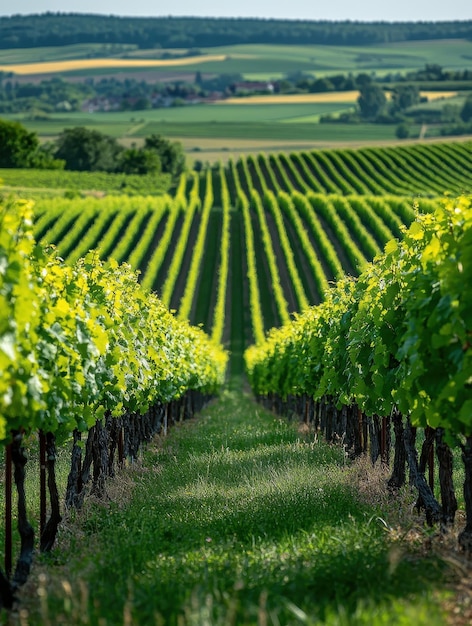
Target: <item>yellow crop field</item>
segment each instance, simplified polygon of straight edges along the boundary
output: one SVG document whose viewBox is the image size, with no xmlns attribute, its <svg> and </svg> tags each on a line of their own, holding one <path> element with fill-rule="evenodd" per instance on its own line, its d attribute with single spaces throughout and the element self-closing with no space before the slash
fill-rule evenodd
<svg viewBox="0 0 472 626">
<path fill-rule="evenodd" d="M 419 93 L 422 97 L 426 97 L 431 101 L 443 98 L 448 98 L 453 97 L 458 95 L 458 93 L 457 92 L 447 91 L 423 91 Z"/>
<path fill-rule="evenodd" d="M 359 91 L 345 91 L 343 92 L 311 93 L 309 94 L 279 94 L 251 96 L 228 98 L 217 103 L 223 105 L 244 104 L 252 104 L 256 105 L 263 104 L 300 104 L 323 103 L 346 103 L 355 102 L 359 94 Z"/>
<path fill-rule="evenodd" d="M 208 62 L 218 62 L 223 61 L 227 58 L 226 55 L 198 55 L 200 56 L 185 57 L 174 59 L 123 59 L 115 58 L 93 59 L 82 59 L 51 62 L 0 65 L 0 71 L 9 72 L 13 72 L 19 75 L 33 75 L 42 74 L 61 73 L 80 70 L 98 69 L 129 68 L 142 68 L 163 67 L 184 66 L 198 64 Z"/>
<path fill-rule="evenodd" d="M 234 97 L 219 101 L 215 104 L 222 105 L 249 104 L 255 105 L 266 104 L 304 104 L 327 103 L 355 103 L 359 95 L 359 91 L 353 90 L 354 91 L 332 92 L 301 94 L 280 94 Z M 447 91 L 436 92 L 434 91 L 419 92 L 421 96 L 425 96 L 430 100 L 452 97 L 457 95 L 457 92 Z"/>
</svg>

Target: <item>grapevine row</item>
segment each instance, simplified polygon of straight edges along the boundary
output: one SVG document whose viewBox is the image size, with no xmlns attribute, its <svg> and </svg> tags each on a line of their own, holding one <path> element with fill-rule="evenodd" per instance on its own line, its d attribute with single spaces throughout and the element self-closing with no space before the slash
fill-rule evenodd
<svg viewBox="0 0 472 626">
<path fill-rule="evenodd" d="M 93 465 L 92 493 L 103 495 L 106 476 L 112 472 L 115 449 L 122 464 L 126 455 L 135 458 L 140 444 L 167 426 L 172 417 L 171 404 L 186 397 L 196 406 L 190 393 L 197 391 L 203 396 L 214 393 L 224 381 L 227 356 L 203 331 L 175 318 L 156 296 L 142 289 L 130 267 L 111 261 L 105 265 L 94 251 L 68 265 L 55 252 L 36 245 L 33 235 L 32 203 L 8 201 L 0 203 L 0 298 L 2 302 L 0 334 L 0 441 L 7 446 L 5 466 L 6 484 L 11 484 L 11 466 L 13 462 L 18 496 L 18 525 L 21 547 L 16 569 L 10 582 L 11 558 L 10 518 L 8 512 L 5 549 L 6 576 L 0 571 L 0 596 L 2 605 L 11 608 L 15 589 L 25 583 L 30 570 L 34 547 L 34 531 L 27 518 L 25 483 L 23 437 L 37 431 L 40 435 L 41 465 L 47 469 L 52 514 L 47 522 L 40 520 L 41 551 L 51 550 L 61 518 L 55 474 L 56 441 L 62 442 L 73 437 L 74 444 L 66 497 L 69 506 L 79 506 Z M 81 433 L 87 432 L 87 447 L 82 464 Z M 46 511 L 45 490 L 41 482 L 41 510 Z M 11 490 L 6 491 L 7 511 L 11 511 Z"/>
<path fill-rule="evenodd" d="M 272 192 L 268 191 L 264 195 L 265 204 L 275 221 L 277 229 L 278 235 L 285 258 L 290 278 L 291 284 L 295 292 L 297 298 L 299 310 L 303 310 L 308 306 L 308 302 L 303 285 L 295 261 L 292 249 L 285 227 L 278 200 Z M 305 235 L 302 227 L 297 223 L 298 228 L 297 232 L 298 236 Z"/>
<path fill-rule="evenodd" d="M 174 288 L 179 274 L 184 254 L 187 246 L 187 242 L 195 213 L 200 206 L 199 185 L 199 177 L 195 174 L 189 198 L 183 225 L 181 230 L 176 248 L 173 254 L 171 264 L 169 268 L 167 276 L 162 289 L 161 297 L 164 304 L 169 306 Z"/>
<path fill-rule="evenodd" d="M 282 211 L 286 214 L 288 218 L 293 224 L 298 235 L 301 247 L 305 254 L 312 272 L 313 279 L 316 286 L 317 292 L 322 299 L 324 293 L 328 286 L 328 282 L 318 257 L 300 220 L 299 216 L 295 207 L 296 203 L 295 194 L 291 197 L 287 194 L 280 192 L 278 197 Z"/>
<path fill-rule="evenodd" d="M 392 234 L 401 236 L 401 226 L 412 221 L 411 202 L 403 198 L 364 196 L 326 196 L 296 192 L 273 194 L 267 187 L 263 200 L 251 190 L 252 205 L 247 205 L 253 228 L 257 222 L 257 235 L 265 233 L 265 246 L 255 250 L 255 267 L 253 281 L 261 279 L 261 272 L 268 271 L 260 265 L 261 258 L 272 258 L 270 284 L 279 282 L 277 293 L 279 311 L 287 311 L 287 301 L 304 309 L 306 297 L 310 305 L 321 300 L 327 287 L 327 281 L 340 277 L 345 271 L 357 274 Z M 205 212 L 195 213 L 200 204 L 199 187 L 193 178 L 189 178 L 193 201 L 187 198 L 188 177 L 183 176 L 175 197 L 149 198 L 57 199 L 40 202 L 41 215 L 35 225 L 35 232 L 42 234 L 42 242 L 58 244 L 60 252 L 67 253 L 67 262 L 71 264 L 90 249 L 96 248 L 98 256 L 104 260 L 117 256 L 142 272 L 142 286 L 160 292 L 166 284 L 166 297 L 175 303 L 177 279 L 186 289 L 186 315 L 193 319 L 194 311 L 193 303 L 202 261 L 195 251 L 189 249 L 190 230 L 194 230 L 193 237 L 203 242 L 206 221 L 213 210 L 220 211 L 210 193 L 211 184 L 203 185 Z M 226 230 L 230 219 L 224 213 L 231 211 L 230 196 L 238 197 L 241 207 L 247 200 L 242 187 L 251 183 L 247 161 L 231 166 L 229 175 L 222 166 L 211 175 L 220 179 L 221 195 L 224 199 L 223 216 L 226 225 L 222 231 L 230 239 L 232 234 Z M 218 269 L 205 267 L 205 279 L 220 285 L 214 300 L 201 305 L 198 321 L 222 319 L 214 310 L 217 300 L 220 312 L 224 308 L 222 288 L 226 262 L 222 265 L 223 277 L 210 278 Z M 182 258 L 191 254 L 190 266 L 194 268 L 184 284 L 182 276 Z M 431 211 L 435 204 L 433 200 L 419 199 L 421 210 Z M 261 316 L 264 309 L 267 292 L 258 287 Z M 262 327 L 270 325 L 270 311 L 267 305 Z M 257 159 L 252 165 L 253 174 L 261 173 Z M 199 236 L 196 229 L 201 216 L 203 220 Z M 249 241 L 255 237 L 247 229 L 247 224 L 245 230 Z M 282 254 L 275 258 L 279 245 Z M 234 188 L 231 195 L 227 180 Z M 268 222 L 274 222 L 269 231 Z M 256 307 L 251 314 L 258 315 Z M 228 245 L 222 241 L 221 247 Z"/>
<path fill-rule="evenodd" d="M 289 318 L 289 313 L 287 303 L 280 280 L 276 256 L 273 249 L 272 240 L 268 227 L 261 198 L 256 190 L 252 188 L 251 193 L 251 207 L 256 211 L 266 258 L 269 267 L 272 289 L 274 297 L 281 320 L 285 323 Z"/>
<path fill-rule="evenodd" d="M 178 313 L 179 319 L 189 319 L 191 311 L 203 256 L 207 234 L 208 224 L 213 203 L 212 172 L 208 168 L 206 175 L 205 195 L 202 212 L 197 239 L 193 249 L 191 263 L 184 293 L 181 300 Z"/>
<path fill-rule="evenodd" d="M 264 325 L 262 313 L 257 270 L 254 242 L 254 235 L 252 227 L 249 203 L 242 189 L 237 169 L 233 165 L 233 173 L 238 199 L 238 207 L 241 211 L 243 216 L 244 230 L 245 234 L 248 275 L 247 275 L 249 286 L 249 303 L 251 316 L 253 335 L 256 342 L 262 340 L 264 336 Z"/>
<path fill-rule="evenodd" d="M 299 215 L 303 216 L 309 225 L 316 245 L 322 255 L 329 269 L 336 278 L 341 277 L 344 273 L 341 265 L 333 247 L 322 227 L 316 214 L 313 210 L 306 196 L 295 192 L 290 197 Z M 306 249 L 315 278 L 318 285 L 319 293 L 323 294 L 327 287 L 327 282 L 325 277 L 321 275 L 322 269 L 314 252 L 309 243 L 308 239 L 300 235 L 303 247 Z M 289 197 L 283 196 L 281 193 L 281 197 L 286 199 L 284 205 L 290 217 L 297 225 L 297 229 L 300 234 L 304 230 L 297 213 L 292 208 Z"/>
<path fill-rule="evenodd" d="M 248 349 L 245 355 L 249 379 L 256 394 L 266 397 L 273 394 L 283 399 L 304 397 L 331 404 L 338 436 L 347 436 L 351 445 L 356 446 L 356 438 L 348 434 L 356 432 L 359 422 L 357 411 L 350 417 L 353 405 L 375 426 L 382 415 L 386 425 L 391 415 L 394 420 L 397 438 L 396 442 L 393 484 L 397 487 L 406 479 L 399 460 L 406 453 L 411 472 L 430 521 L 452 522 L 457 505 L 452 489 L 452 457 L 445 440 L 461 448 L 465 467 L 465 492 L 467 523 L 459 538 L 460 545 L 470 553 L 472 546 L 472 475 L 472 288 L 472 201 L 465 197 L 439 204 L 434 213 L 419 213 L 401 241 L 391 240 L 383 253 L 364 269 L 358 280 L 344 278 L 330 291 L 322 304 L 307 311 L 290 324 L 270 332 L 265 341 Z M 426 447 L 432 446 L 430 432 L 436 430 L 441 447 L 440 473 L 443 502 L 440 508 L 424 479 L 424 469 L 418 466 L 414 445 L 413 426 L 427 429 Z"/>
<path fill-rule="evenodd" d="M 6 269 L 1 278 L 1 293 L 6 308 L 5 323 L 2 327 L 2 362 L 0 436 L 4 440 L 10 431 L 21 428 L 71 432 L 75 427 L 83 428 L 105 408 L 118 413 L 122 406 L 145 407 L 153 400 L 167 401 L 179 395 L 190 384 L 212 387 L 221 377 L 221 368 L 224 358 L 202 332 L 171 316 L 155 296 L 142 290 L 129 266 L 120 266 L 114 261 L 105 266 L 93 251 L 73 265 L 66 265 L 54 254 L 47 254 L 35 245 L 31 230 L 32 208 L 27 202 L 16 206 L 1 206 L 1 247 L 2 263 Z M 202 351 L 202 360 L 197 365 L 198 369 L 214 353 L 216 369 L 202 370 L 196 379 L 194 362 L 198 349 Z M 195 355 L 188 354 L 188 367 L 183 362 L 181 338 L 193 338 L 187 348 Z M 127 350 L 127 372 L 122 371 L 121 349 Z"/>
<path fill-rule="evenodd" d="M 218 343 L 222 342 L 225 320 L 225 316 L 227 293 L 229 265 L 230 239 L 231 209 L 230 198 L 224 168 L 220 165 L 221 193 L 223 216 L 222 232 L 220 246 L 220 263 L 218 271 L 218 276 L 217 297 L 213 317 L 211 336 L 214 341 Z"/>
<path fill-rule="evenodd" d="M 419 145 L 388 148 L 337 149 L 267 157 L 260 155 L 256 158 L 251 156 L 243 160 L 249 162 L 252 185 L 261 193 L 267 188 L 275 193 L 281 189 L 288 192 L 294 189 L 298 191 L 307 192 L 350 195 L 356 194 L 369 195 L 383 195 L 387 194 L 404 195 L 424 194 L 431 196 L 442 195 L 445 191 L 459 193 L 469 188 L 471 173 L 470 169 L 471 143 L 467 142 L 458 148 L 452 142 L 439 145 Z M 256 166 L 257 161 L 262 168 L 263 172 L 258 172 Z"/>
</svg>

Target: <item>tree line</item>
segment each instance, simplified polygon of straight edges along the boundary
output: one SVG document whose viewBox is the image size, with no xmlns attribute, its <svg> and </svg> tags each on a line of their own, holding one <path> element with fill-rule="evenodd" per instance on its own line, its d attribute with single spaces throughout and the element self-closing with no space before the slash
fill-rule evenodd
<svg viewBox="0 0 472 626">
<path fill-rule="evenodd" d="M 4 120 L 0 120 L 0 167 L 7 168 L 63 169 L 77 171 L 100 171 L 142 175 L 149 174 L 158 175 L 162 173 L 170 174 L 175 181 L 185 169 L 185 155 L 181 143 L 170 141 L 158 134 L 153 134 L 146 138 L 142 147 L 133 146 L 125 148 L 114 138 L 95 130 L 90 130 L 84 127 L 65 128 L 54 142 L 41 144 L 36 133 L 29 131 L 18 122 Z"/>
<path fill-rule="evenodd" d="M 381 22 L 317 21 L 243 18 L 157 17 L 147 18 L 57 13 L 49 13 L 20 16 L 0 17 L 0 48 L 26 48 L 87 43 L 115 44 L 133 44 L 142 49 L 155 47 L 170 48 L 205 47 L 253 43 L 286 44 L 364 45 L 404 41 L 444 39 L 472 39 L 472 20 L 463 21 Z"/>
<path fill-rule="evenodd" d="M 320 123 L 349 124 L 356 124 L 362 122 L 382 124 L 397 124 L 396 132 L 397 138 L 404 139 L 410 136 L 410 124 L 415 123 L 419 124 L 432 123 L 440 126 L 440 134 L 445 135 L 460 135 L 472 133 L 472 96 L 469 92 L 462 105 L 445 103 L 441 108 L 424 111 L 418 105 L 427 102 L 427 98 L 421 96 L 418 83 L 399 83 L 388 90 L 379 83 L 372 80 L 366 76 L 367 80 L 360 86 L 356 109 L 338 114 L 329 114 L 320 116 Z"/>
</svg>

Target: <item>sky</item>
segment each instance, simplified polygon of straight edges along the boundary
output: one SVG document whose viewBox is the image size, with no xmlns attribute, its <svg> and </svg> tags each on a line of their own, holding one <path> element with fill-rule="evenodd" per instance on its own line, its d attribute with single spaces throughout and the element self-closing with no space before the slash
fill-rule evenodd
<svg viewBox="0 0 472 626">
<path fill-rule="evenodd" d="M 6 15 L 51 12 L 67 12 L 130 16 L 167 16 L 248 17 L 320 20 L 391 21 L 417 21 L 468 20 L 472 19 L 472 0 L 361 0 L 330 0 L 326 1 L 300 0 L 239 0 L 232 2 L 221 0 L 172 0 L 166 3 L 152 0 L 13 0 L 1 2 L 0 15 Z"/>
</svg>

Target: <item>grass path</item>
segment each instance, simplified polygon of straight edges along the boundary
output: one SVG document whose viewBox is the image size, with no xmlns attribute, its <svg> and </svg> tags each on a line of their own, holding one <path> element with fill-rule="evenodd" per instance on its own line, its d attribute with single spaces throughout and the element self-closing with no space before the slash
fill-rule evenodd
<svg viewBox="0 0 472 626">
<path fill-rule="evenodd" d="M 67 520 L 55 557 L 63 562 L 37 564 L 40 574 L 25 588 L 24 604 L 31 595 L 31 612 L 20 624 L 34 624 L 165 625 L 255 624 L 259 625 L 326 624 L 343 626 L 350 624 L 405 624 L 426 625 L 445 624 L 439 610 L 443 572 L 438 560 L 407 552 L 386 531 L 387 513 L 361 501 L 340 449 L 314 440 L 295 425 L 275 417 L 239 391 L 226 391 L 196 420 L 178 425 L 162 443 L 153 444 L 144 454 L 143 460 L 109 487 L 112 499 L 106 506 L 90 503 L 76 520 Z M 40 612 L 34 612 L 39 592 Z"/>
</svg>

